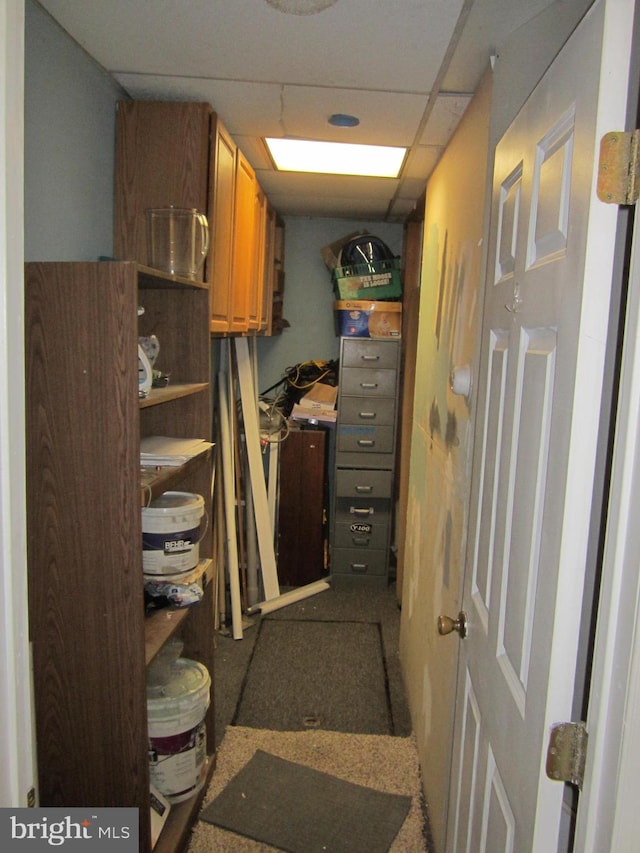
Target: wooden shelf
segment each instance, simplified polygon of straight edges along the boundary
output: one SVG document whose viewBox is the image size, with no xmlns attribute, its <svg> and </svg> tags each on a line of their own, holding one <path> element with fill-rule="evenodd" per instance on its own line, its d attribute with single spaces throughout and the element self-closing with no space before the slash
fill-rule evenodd
<svg viewBox="0 0 640 853">
<path fill-rule="evenodd" d="M 204 282 L 175 275 L 137 263 L 139 287 L 143 289 L 167 288 L 183 287 L 197 289 L 209 289 L 209 285 Z"/>
<path fill-rule="evenodd" d="M 183 383 L 174 385 L 170 384 L 163 388 L 152 388 L 147 397 L 138 399 L 140 408 L 146 408 L 152 406 L 158 405 L 209 390 L 209 383 Z"/>
<path fill-rule="evenodd" d="M 183 465 L 174 467 L 167 466 L 159 467 L 140 467 L 140 507 L 148 506 L 150 502 L 166 491 L 177 489 L 178 485 L 202 464 L 203 459 L 212 455 L 211 447 L 191 459 Z"/>
<path fill-rule="evenodd" d="M 192 609 L 201 606 L 201 602 L 184 608 L 165 608 L 147 616 L 145 620 L 145 665 L 148 666 L 163 646 L 177 631 Z M 211 582 L 213 574 L 213 562 L 210 558 L 200 561 L 196 570 L 185 574 L 184 582 L 192 582 L 196 576 L 201 576 L 204 588 Z"/>
<path fill-rule="evenodd" d="M 185 802 L 172 806 L 161 834 L 154 849 L 154 853 L 172 853 L 185 849 L 188 835 L 198 815 L 210 780 L 216 764 L 214 752 L 206 758 L 205 783 L 201 791 Z"/>
</svg>

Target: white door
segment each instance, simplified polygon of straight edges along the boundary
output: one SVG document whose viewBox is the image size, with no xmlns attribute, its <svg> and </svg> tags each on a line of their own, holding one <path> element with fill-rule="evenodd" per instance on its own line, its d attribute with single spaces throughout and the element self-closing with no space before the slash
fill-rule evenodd
<svg viewBox="0 0 640 853">
<path fill-rule="evenodd" d="M 546 853 L 557 849 L 563 785 L 546 779 L 545 764 L 549 725 L 570 719 L 585 571 L 590 532 L 598 523 L 598 507 L 591 504 L 601 404 L 616 222 L 616 212 L 596 199 L 594 172 L 603 121 L 615 123 L 605 130 L 624 128 L 624 99 L 614 77 L 625 68 L 625 44 L 610 42 L 609 18 L 624 14 L 631 33 L 633 2 L 601 0 L 587 15 L 500 141 L 495 154 L 492 215 L 478 399 L 469 542 L 462 605 L 468 619 L 468 637 L 462 641 L 447 849 L 472 853 L 507 851 Z M 601 98 L 600 56 L 619 70 L 608 79 L 607 98 Z"/>
</svg>

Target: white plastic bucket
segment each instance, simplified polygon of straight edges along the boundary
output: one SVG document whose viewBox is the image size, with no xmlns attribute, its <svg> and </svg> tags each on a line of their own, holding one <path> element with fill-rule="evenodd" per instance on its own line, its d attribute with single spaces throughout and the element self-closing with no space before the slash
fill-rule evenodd
<svg viewBox="0 0 640 853">
<path fill-rule="evenodd" d="M 151 575 L 167 575 L 189 571 L 197 565 L 199 558 L 199 542 L 201 538 L 201 522 L 204 511 L 204 499 L 201 495 L 184 492 L 166 492 L 142 510 L 143 556 L 143 573 Z"/>
<path fill-rule="evenodd" d="M 204 720 L 210 699 L 210 676 L 204 664 L 184 658 L 178 658 L 171 667 L 167 681 L 162 684 L 147 684 L 147 704 L 149 747 L 149 760 L 151 784 L 172 803 L 178 803 L 190 798 L 204 786 L 206 772 L 206 729 Z"/>
</svg>

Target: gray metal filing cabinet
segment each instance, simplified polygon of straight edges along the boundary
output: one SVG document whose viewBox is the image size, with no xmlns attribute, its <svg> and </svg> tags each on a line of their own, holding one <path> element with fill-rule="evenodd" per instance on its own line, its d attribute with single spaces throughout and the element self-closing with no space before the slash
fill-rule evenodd
<svg viewBox="0 0 640 853">
<path fill-rule="evenodd" d="M 333 585 L 349 581 L 383 586 L 388 582 L 390 543 L 391 537 L 401 341 L 397 339 L 381 340 L 341 337 L 340 362 L 331 541 L 331 571 Z"/>
</svg>

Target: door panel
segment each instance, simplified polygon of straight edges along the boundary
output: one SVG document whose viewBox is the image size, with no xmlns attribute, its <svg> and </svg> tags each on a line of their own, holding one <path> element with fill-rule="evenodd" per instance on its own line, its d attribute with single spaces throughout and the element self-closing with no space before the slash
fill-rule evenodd
<svg viewBox="0 0 640 853">
<path fill-rule="evenodd" d="M 546 779 L 544 772 L 547 732 L 551 722 L 570 718 L 585 569 L 591 524 L 599 524 L 599 505 L 592 505 L 598 426 L 603 397 L 604 353 L 607 339 L 612 250 L 586 255 L 595 199 L 592 189 L 597 136 L 601 49 L 606 2 L 594 5 L 498 144 L 495 154 L 493 203 L 488 260 L 471 499 L 469 545 L 462 606 L 468 615 L 468 638 L 461 643 L 460 702 L 457 713 L 447 849 L 459 851 L 538 851 L 541 826 L 547 850 L 556 848 L 563 787 Z M 603 241 L 604 247 L 612 247 L 616 222 L 610 216 Z"/>
</svg>

